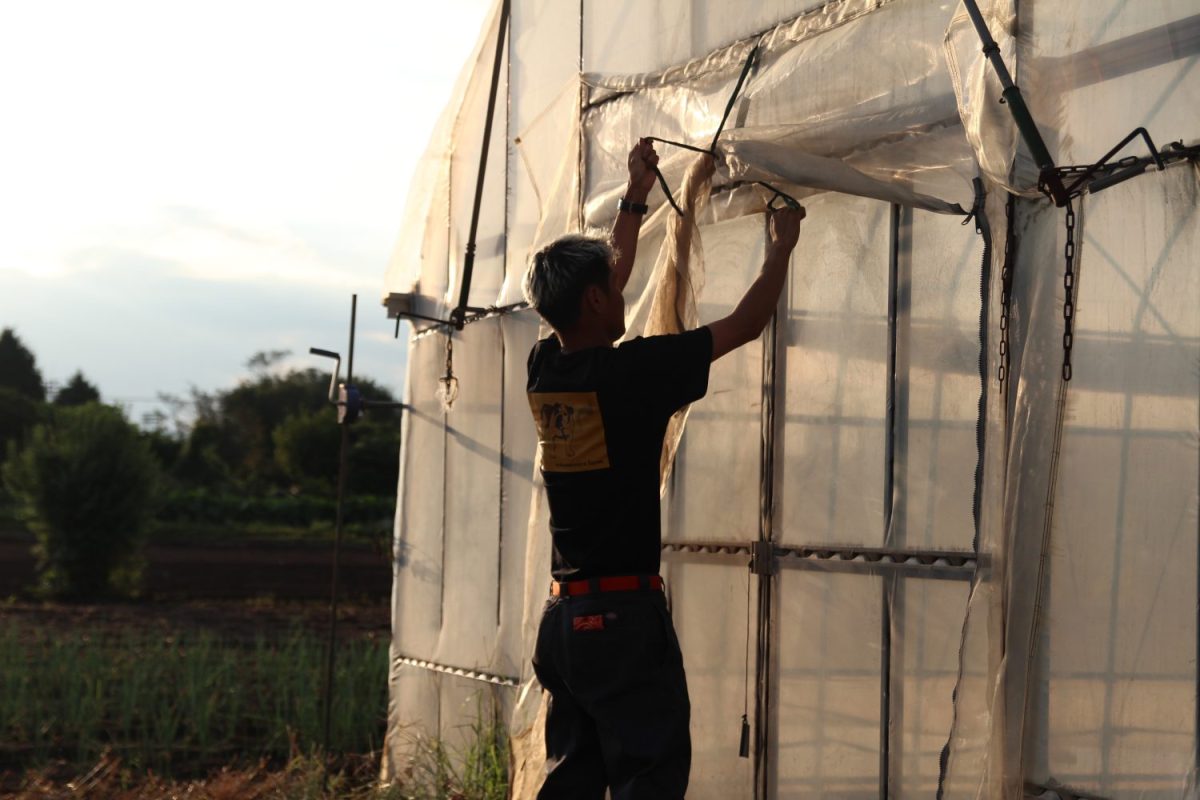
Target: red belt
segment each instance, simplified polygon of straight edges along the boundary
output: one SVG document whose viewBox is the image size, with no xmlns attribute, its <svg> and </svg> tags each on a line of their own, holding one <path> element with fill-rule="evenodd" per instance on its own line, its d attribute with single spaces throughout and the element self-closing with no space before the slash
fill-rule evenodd
<svg viewBox="0 0 1200 800">
<path fill-rule="evenodd" d="M 575 596 L 598 592 L 625 591 L 632 591 L 642 589 L 662 590 L 663 582 L 660 576 L 633 575 L 635 576 L 610 576 L 565 582 L 551 581 L 551 596 Z"/>
</svg>

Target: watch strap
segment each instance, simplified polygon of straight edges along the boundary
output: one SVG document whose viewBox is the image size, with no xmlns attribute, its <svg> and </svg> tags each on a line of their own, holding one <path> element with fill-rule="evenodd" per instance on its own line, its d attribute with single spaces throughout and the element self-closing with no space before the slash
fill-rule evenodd
<svg viewBox="0 0 1200 800">
<path fill-rule="evenodd" d="M 643 215 L 648 212 L 648 205 L 643 203 L 636 203 L 628 201 L 626 198 L 622 197 L 618 199 L 618 210 L 620 211 Z"/>
</svg>

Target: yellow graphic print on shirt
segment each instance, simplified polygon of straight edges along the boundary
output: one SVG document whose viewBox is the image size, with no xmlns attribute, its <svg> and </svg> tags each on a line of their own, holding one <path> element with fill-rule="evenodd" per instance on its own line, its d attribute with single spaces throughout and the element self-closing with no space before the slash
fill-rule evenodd
<svg viewBox="0 0 1200 800">
<path fill-rule="evenodd" d="M 567 392 L 563 393 L 529 393 L 528 397 L 538 433 L 542 470 L 555 472 L 577 472 L 609 468 L 606 438 L 596 392 Z"/>
</svg>

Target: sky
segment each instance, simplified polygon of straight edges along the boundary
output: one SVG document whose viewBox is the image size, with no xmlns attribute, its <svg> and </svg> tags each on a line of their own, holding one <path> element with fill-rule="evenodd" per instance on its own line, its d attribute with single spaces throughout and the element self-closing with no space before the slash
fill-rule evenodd
<svg viewBox="0 0 1200 800">
<path fill-rule="evenodd" d="M 136 421 L 155 407 L 157 394 L 229 388 L 250 374 L 244 363 L 257 351 L 290 350 L 293 354 L 277 368 L 332 365 L 307 353 L 310 345 L 346 353 L 351 293 L 359 294 L 355 370 L 399 392 L 403 384 L 405 332 L 398 341 L 381 305 L 384 271 L 400 228 L 409 180 L 489 10 L 490 0 L 320 3 L 272 0 L 0 2 L 0 327 L 12 327 L 35 355 L 45 381 L 62 384 L 78 369 Z"/>
</svg>

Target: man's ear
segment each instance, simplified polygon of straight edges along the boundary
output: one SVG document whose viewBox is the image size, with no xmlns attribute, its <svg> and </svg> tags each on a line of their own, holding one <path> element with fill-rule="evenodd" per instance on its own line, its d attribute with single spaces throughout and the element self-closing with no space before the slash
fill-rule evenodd
<svg viewBox="0 0 1200 800">
<path fill-rule="evenodd" d="M 584 298 L 590 309 L 597 312 L 603 309 L 606 298 L 605 292 L 598 286 L 594 284 L 586 286 Z"/>
</svg>

